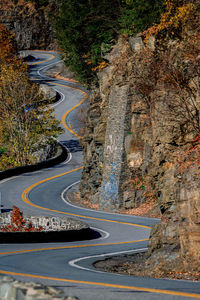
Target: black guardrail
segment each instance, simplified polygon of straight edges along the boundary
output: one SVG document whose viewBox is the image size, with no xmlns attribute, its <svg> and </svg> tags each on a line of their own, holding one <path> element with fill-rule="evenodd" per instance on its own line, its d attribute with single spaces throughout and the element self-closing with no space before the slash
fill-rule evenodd
<svg viewBox="0 0 200 300">
<path fill-rule="evenodd" d="M 60 144 L 59 143 L 59 147 L 61 147 L 61 154 L 53 158 L 49 159 L 46 160 L 33 165 L 29 165 L 13 168 L 5 170 L 0 172 L 0 180 L 14 176 L 16 176 L 24 173 L 33 172 L 44 168 L 48 168 L 60 163 L 66 160 L 68 156 L 68 152 L 66 148 Z"/>
</svg>

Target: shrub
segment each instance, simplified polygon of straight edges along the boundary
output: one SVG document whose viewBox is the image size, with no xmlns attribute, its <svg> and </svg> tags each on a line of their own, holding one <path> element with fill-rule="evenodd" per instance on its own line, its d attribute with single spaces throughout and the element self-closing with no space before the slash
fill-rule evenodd
<svg viewBox="0 0 200 300">
<path fill-rule="evenodd" d="M 42 226 L 40 226 L 37 228 L 35 228 L 31 222 L 28 223 L 23 217 L 23 213 L 20 211 L 18 207 L 14 206 L 13 205 L 13 210 L 11 214 L 11 224 L 3 227 L 2 230 L 4 232 L 29 232 L 31 231 L 38 232 L 43 230 Z"/>
</svg>

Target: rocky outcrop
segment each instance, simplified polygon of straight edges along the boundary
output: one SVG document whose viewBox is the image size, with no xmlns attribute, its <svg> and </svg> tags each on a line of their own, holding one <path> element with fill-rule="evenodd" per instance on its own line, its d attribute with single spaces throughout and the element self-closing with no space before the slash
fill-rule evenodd
<svg viewBox="0 0 200 300">
<path fill-rule="evenodd" d="M 109 66 L 99 73 L 99 89 L 93 89 L 92 93 L 85 137 L 82 142 L 84 149 L 84 169 L 80 186 L 81 196 L 99 205 L 103 209 L 112 209 L 119 206 L 127 209 L 137 207 L 144 203 L 152 201 L 160 207 L 161 217 L 161 223 L 154 226 L 151 233 L 148 262 L 151 268 L 173 268 L 174 266 L 188 270 L 197 269 L 200 250 L 200 201 L 199 134 L 200 130 L 199 115 L 200 100 L 199 95 L 200 78 L 199 69 L 199 51 L 200 47 L 197 27 L 193 26 L 182 32 L 181 39 L 164 41 L 160 42 L 152 37 L 146 46 L 140 38 L 131 38 L 121 37 L 110 53 L 105 57 L 109 62 Z M 125 103 L 125 112 L 121 102 Z M 120 124 L 120 118 L 122 118 L 124 124 Z M 112 169 L 116 161 L 116 167 Z"/>
<path fill-rule="evenodd" d="M 21 282 L 7 276 L 0 276 L 0 299 L 5 300 L 14 300 L 12 299 L 19 300 L 37 300 L 41 299 L 50 300 L 78 300 L 78 298 L 77 297 L 69 296 L 65 296 L 63 292 L 60 290 L 53 287 L 44 286 L 44 285 L 36 283 L 30 282 Z"/>
<path fill-rule="evenodd" d="M 128 106 L 130 106 L 129 90 L 129 85 L 126 84 L 125 74 L 122 65 L 114 64 L 119 61 L 122 54 L 125 57 L 129 56 L 131 50 L 128 43 L 121 39 L 118 44 L 107 57 L 111 64 L 102 72 L 98 74 L 99 78 L 99 90 L 95 89 L 91 92 L 90 101 L 90 108 L 88 114 L 86 132 L 82 142 L 84 150 L 84 167 L 80 189 L 82 197 L 88 198 L 95 203 L 99 202 L 102 208 L 106 207 L 109 209 L 120 206 L 118 194 L 120 194 L 120 187 L 118 191 L 121 174 L 121 163 L 126 164 L 124 157 L 124 148 L 123 144 L 124 138 L 124 132 L 128 132 L 130 125 L 127 121 L 129 117 L 127 114 Z"/>
<path fill-rule="evenodd" d="M 0 22 L 8 27 L 15 35 L 18 50 L 33 49 L 56 49 L 57 47 L 54 36 L 52 28 L 50 24 L 50 15 L 55 12 L 56 8 L 52 1 L 47 7 L 37 7 L 33 2 L 29 2 L 24 0 L 15 1 L 9 0 L 2 0 L 0 4 Z"/>
</svg>

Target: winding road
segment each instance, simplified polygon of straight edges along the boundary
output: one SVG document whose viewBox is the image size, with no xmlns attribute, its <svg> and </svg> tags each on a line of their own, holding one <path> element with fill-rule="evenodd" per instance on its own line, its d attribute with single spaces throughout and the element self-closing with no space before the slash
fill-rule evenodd
<svg viewBox="0 0 200 300">
<path fill-rule="evenodd" d="M 65 133 L 59 137 L 59 141 L 71 151 L 67 161 L 56 166 L 31 173 L 24 174 L 0 181 L 0 189 L 4 206 L 11 207 L 16 204 L 26 214 L 38 215 L 69 216 L 83 221 L 100 233 L 102 237 L 92 240 L 63 243 L 21 244 L 0 244 L 0 274 L 6 274 L 24 281 L 34 281 L 60 288 L 68 295 L 73 295 L 83 299 L 99 300 L 104 299 L 183 299 L 200 298 L 200 283 L 196 282 L 160 279 L 144 278 L 101 272 L 92 267 L 93 262 L 109 255 L 124 253 L 132 253 L 146 250 L 151 225 L 159 220 L 153 219 L 101 212 L 75 206 L 65 200 L 63 196 L 64 190 L 80 180 L 82 165 L 82 152 L 78 142 L 80 125 L 76 113 L 77 108 L 85 103 L 87 92 L 75 83 L 54 79 L 45 75 L 45 70 L 60 60 L 55 52 L 30 51 L 26 53 L 33 55 L 36 59 L 31 66 L 31 79 L 47 84 L 60 93 L 61 97 L 59 101 L 53 105 L 55 110 L 56 117 L 61 120 Z"/>
</svg>

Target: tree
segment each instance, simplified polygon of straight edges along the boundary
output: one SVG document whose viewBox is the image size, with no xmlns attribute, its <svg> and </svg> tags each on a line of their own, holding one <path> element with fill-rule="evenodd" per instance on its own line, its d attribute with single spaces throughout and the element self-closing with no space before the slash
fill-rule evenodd
<svg viewBox="0 0 200 300">
<path fill-rule="evenodd" d="M 46 101 L 44 101 L 44 95 L 39 91 L 39 87 L 31 82 L 24 71 L 25 67 L 20 62 L 16 60 L 16 63 L 4 64 L 1 66 L 0 75 L 0 125 L 2 129 L 0 137 L 0 145 L 4 146 L 7 150 L 1 156 L 1 168 L 6 168 L 9 166 L 19 166 L 34 163 L 36 160 L 35 152 L 49 144 L 54 143 L 56 138 L 62 131 L 59 123 L 52 114 L 53 110 L 46 106 Z"/>
<path fill-rule="evenodd" d="M 94 0 L 78 0 L 66 1 L 60 0 L 58 1 L 60 13 L 54 20 L 55 24 L 56 34 L 61 46 L 65 53 L 65 61 L 67 65 L 72 67 L 72 69 L 78 76 L 80 80 L 91 78 L 93 72 L 91 72 L 92 68 L 102 61 L 101 53 L 102 51 L 102 44 L 110 44 L 111 40 L 117 36 L 119 26 L 118 19 L 120 12 L 120 1 L 109 0 L 111 1 L 104 0 L 100 1 Z"/>
<path fill-rule="evenodd" d="M 0 63 L 1 63 L 6 60 L 11 59 L 16 52 L 15 44 L 14 40 L 14 36 L 7 28 L 7 27 L 1 24 L 0 25 Z"/>
<path fill-rule="evenodd" d="M 120 25 L 122 29 L 122 32 L 126 32 L 130 34 L 135 34 L 143 31 L 153 24 L 159 22 L 160 16 L 164 9 L 164 0 L 125 0 L 123 1 L 122 2 L 122 8 L 121 15 L 119 19 Z"/>
<path fill-rule="evenodd" d="M 90 80 L 96 76 L 94 72 L 99 70 L 98 65 L 102 62 L 105 52 L 110 50 L 111 47 L 121 30 L 125 33 L 134 34 L 146 29 L 150 25 L 158 21 L 161 12 L 163 8 L 163 0 L 117 0 L 104 0 L 100 1 L 94 0 L 73 0 L 69 1 L 61 0 L 57 0 L 60 14 L 54 19 L 56 34 L 61 46 L 65 53 L 65 61 L 67 65 L 71 67 L 79 79 L 85 81 Z"/>
</svg>

